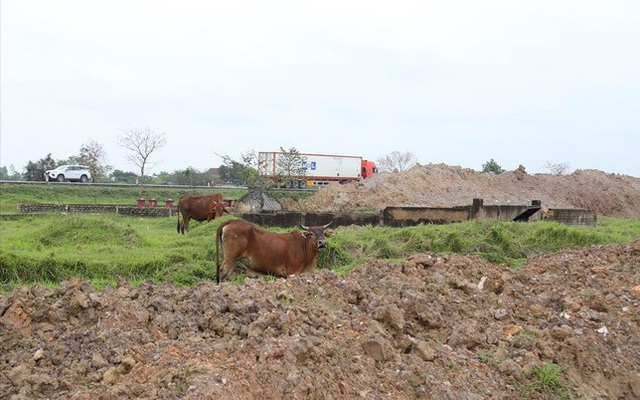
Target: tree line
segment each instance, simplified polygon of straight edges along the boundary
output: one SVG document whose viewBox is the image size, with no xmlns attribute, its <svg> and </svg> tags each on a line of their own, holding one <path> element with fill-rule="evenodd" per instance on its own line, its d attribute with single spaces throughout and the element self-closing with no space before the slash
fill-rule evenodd
<svg viewBox="0 0 640 400">
<path fill-rule="evenodd" d="M 81 146 L 78 154 L 64 159 L 54 159 L 51 153 L 38 160 L 28 162 L 23 171 L 18 171 L 13 167 L 0 166 L 0 180 L 44 181 L 44 171 L 66 164 L 84 165 L 89 167 L 94 181 L 99 182 L 150 184 L 170 184 L 202 186 L 227 183 L 252 186 L 259 186 L 263 183 L 259 174 L 259 160 L 255 151 L 249 151 L 241 154 L 240 161 L 226 155 L 219 155 L 223 161 L 219 167 L 199 170 L 190 166 L 170 172 L 164 171 L 148 176 L 149 169 L 158 163 L 154 160 L 155 153 L 166 144 L 166 134 L 144 127 L 125 130 L 117 137 L 117 144 L 125 150 L 126 160 L 137 168 L 137 172 L 115 169 L 107 163 L 106 153 L 102 145 L 94 140 L 90 140 Z M 375 160 L 380 172 L 403 172 L 419 164 L 414 153 L 394 151 Z M 288 178 L 304 176 L 306 171 L 301 168 L 304 158 L 296 148 L 285 149 L 280 146 L 280 151 L 286 156 L 279 160 L 279 170 L 283 171 L 281 178 L 285 182 Z M 564 175 L 569 169 L 569 163 L 548 163 L 544 166 L 554 175 Z M 493 158 L 482 165 L 482 172 L 499 174 L 505 171 Z"/>
</svg>

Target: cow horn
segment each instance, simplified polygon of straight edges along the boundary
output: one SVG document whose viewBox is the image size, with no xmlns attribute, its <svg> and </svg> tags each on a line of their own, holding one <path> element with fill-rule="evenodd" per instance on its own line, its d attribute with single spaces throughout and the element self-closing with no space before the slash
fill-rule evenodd
<svg viewBox="0 0 640 400">
<path fill-rule="evenodd" d="M 299 224 L 299 227 L 304 230 L 307 231 L 309 231 L 309 227 L 305 226 L 301 224 Z"/>
<path fill-rule="evenodd" d="M 325 225 L 323 225 L 323 230 L 327 229 L 332 223 L 334 221 L 331 221 Z"/>
</svg>

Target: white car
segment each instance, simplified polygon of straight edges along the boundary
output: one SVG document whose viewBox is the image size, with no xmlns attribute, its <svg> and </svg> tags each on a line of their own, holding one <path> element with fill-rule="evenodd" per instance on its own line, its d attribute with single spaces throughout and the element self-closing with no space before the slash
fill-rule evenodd
<svg viewBox="0 0 640 400">
<path fill-rule="evenodd" d="M 84 183 L 89 182 L 92 178 L 89 166 L 75 165 L 62 165 L 52 170 L 45 171 L 45 179 L 48 181 L 56 181 L 60 182 L 71 181 L 78 181 Z"/>
</svg>

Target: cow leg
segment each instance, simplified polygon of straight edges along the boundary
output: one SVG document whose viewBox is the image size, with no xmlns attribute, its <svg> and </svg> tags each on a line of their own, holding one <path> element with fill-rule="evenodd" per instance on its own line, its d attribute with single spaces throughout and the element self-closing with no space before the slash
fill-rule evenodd
<svg viewBox="0 0 640 400">
<path fill-rule="evenodd" d="M 225 233 L 225 227 L 223 227 L 220 238 L 221 248 L 220 250 L 223 256 L 223 261 L 218 270 L 218 283 L 227 279 L 235 266 L 236 262 L 244 260 L 244 250 L 247 246 L 246 240 L 240 239 L 234 236 L 232 242 L 228 243 Z"/>
<path fill-rule="evenodd" d="M 221 264 L 219 272 L 220 276 L 218 278 L 218 282 L 221 282 L 227 279 L 233 270 L 239 257 L 239 255 L 231 253 L 230 251 L 224 249 L 224 244 L 222 252 L 224 259 Z"/>
<path fill-rule="evenodd" d="M 242 252 L 234 249 L 228 248 L 230 247 L 225 248 L 225 244 L 223 239 L 222 244 L 222 253 L 224 258 L 219 270 L 219 274 L 218 283 L 226 280 L 234 268 L 237 262 L 242 259 Z"/>
<path fill-rule="evenodd" d="M 219 272 L 218 282 L 221 282 L 227 279 L 227 278 L 233 269 L 235 262 L 228 261 L 234 259 L 226 256 L 223 251 L 224 257 L 224 259 L 220 267 Z"/>
<path fill-rule="evenodd" d="M 182 229 L 182 233 L 184 233 L 188 232 L 189 228 L 190 215 L 189 217 L 188 215 L 183 217 Z"/>
</svg>

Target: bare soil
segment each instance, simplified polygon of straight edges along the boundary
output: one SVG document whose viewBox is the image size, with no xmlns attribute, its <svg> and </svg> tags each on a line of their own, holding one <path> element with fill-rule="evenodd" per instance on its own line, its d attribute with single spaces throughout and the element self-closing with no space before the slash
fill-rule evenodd
<svg viewBox="0 0 640 400">
<path fill-rule="evenodd" d="M 582 398 L 595 399 L 640 399 L 640 240 L 633 243 L 591 247 L 537 256 L 517 270 L 472 256 L 416 254 L 397 264 L 377 260 L 358 266 L 343 277 L 326 270 L 287 279 L 247 279 L 242 283 L 205 283 L 193 288 L 176 288 L 170 283 L 133 286 L 120 279 L 117 287 L 96 292 L 88 281 L 70 280 L 53 290 L 39 285 L 20 288 L 0 297 L 0 399 L 111 399 L 134 398 L 163 399 L 402 399 L 423 398 L 446 399 Z M 638 217 L 638 178 L 582 170 L 553 183 L 550 177 L 482 175 L 469 170 L 429 166 L 410 170 L 416 180 L 400 179 L 399 188 L 392 186 L 403 174 L 382 175 L 362 184 L 328 186 L 305 203 L 310 207 L 379 207 L 391 197 L 400 204 L 467 205 L 472 197 L 503 201 L 509 192 L 495 189 L 503 178 L 514 186 L 507 199 L 518 202 L 539 198 L 549 206 L 576 206 L 601 207 L 600 215 Z M 558 382 L 535 374 L 538 368 L 551 365 L 562 367 Z M 559 196 L 549 188 L 573 185 Z M 586 195 L 588 185 L 594 193 Z"/>
<path fill-rule="evenodd" d="M 377 398 L 512 399 L 521 396 L 532 398 L 640 398 L 640 241 L 630 244 L 601 246 L 536 257 L 519 270 L 492 265 L 476 257 L 415 254 L 399 265 L 376 261 L 357 267 L 343 278 L 323 269 L 314 274 L 271 281 L 247 279 L 242 285 L 205 283 L 195 288 L 177 288 L 168 283 L 160 286 L 149 283 L 134 287 L 122 281 L 118 287 L 96 292 L 87 281 L 72 280 L 55 290 L 39 286 L 19 288 L 10 295 L 1 297 L 0 398 L 49 398 L 90 399 L 135 398 L 251 399 L 264 398 Z M 560 388 L 541 388 L 534 369 L 553 362 L 563 367 Z"/>
<path fill-rule="evenodd" d="M 430 164 L 415 167 L 405 172 L 397 173 L 381 173 L 359 183 L 346 185 L 334 184 L 327 186 L 306 200 L 298 203 L 290 202 L 285 204 L 288 209 L 324 212 L 337 211 L 380 211 L 388 206 L 413 206 L 446 207 L 471 205 L 473 198 L 482 198 L 486 204 L 503 204 L 526 205 L 531 200 L 542 200 L 543 210 L 551 208 L 583 208 L 595 211 L 598 216 L 640 219 L 640 178 L 594 170 L 578 170 L 569 175 L 527 174 L 524 167 L 500 174 L 481 173 L 471 169 L 441 164 Z"/>
</svg>

